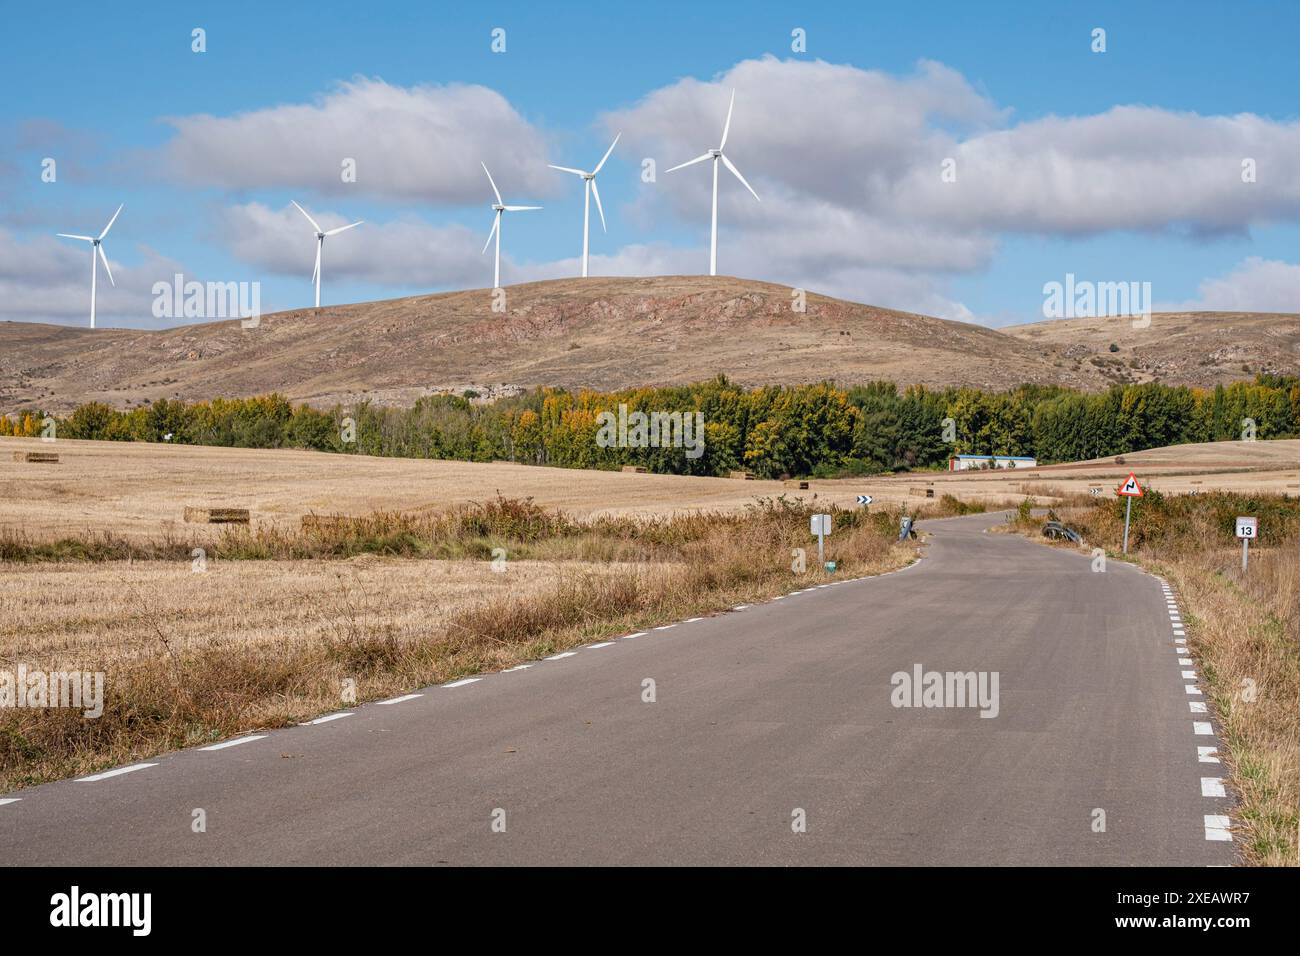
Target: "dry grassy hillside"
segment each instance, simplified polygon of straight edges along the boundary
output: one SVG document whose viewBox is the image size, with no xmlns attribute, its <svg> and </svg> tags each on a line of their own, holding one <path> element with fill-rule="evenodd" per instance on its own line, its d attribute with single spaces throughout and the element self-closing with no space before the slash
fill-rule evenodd
<svg viewBox="0 0 1300 956">
<path fill-rule="evenodd" d="M 1247 379 L 1258 373 L 1296 374 L 1300 361 L 1300 314 L 1206 313 L 1156 313 L 1147 328 L 1134 329 L 1130 320 L 1119 318 L 1058 320 L 1004 328 L 1004 332 L 1022 342 L 1041 348 L 1045 357 L 1076 374 L 1083 369 L 1093 369 L 1114 382 L 1160 382 L 1206 387 L 1237 379 Z M 1117 352 L 1109 351 L 1112 343 L 1119 347 Z"/>
<path fill-rule="evenodd" d="M 84 329 L 22 323 L 0 323 L 0 412 L 36 404 L 59 413 L 90 399 L 125 407 L 165 397 L 191 400 L 279 391 L 294 399 L 329 405 L 364 398 L 403 405 L 434 390 L 543 385 L 608 389 L 693 382 L 722 373 L 745 384 L 801 383 L 832 378 L 848 384 L 886 377 L 900 382 L 997 388 L 1032 382 L 1098 387 L 1106 380 L 1095 368 L 1054 366 L 1040 347 L 987 328 L 883 309 L 809 294 L 805 313 L 794 312 L 789 287 L 720 276 L 548 281 L 509 287 L 506 314 L 491 312 L 491 290 L 474 290 L 266 315 L 257 329 L 242 329 L 236 320 L 155 331 Z"/>
<path fill-rule="evenodd" d="M 62 414 L 83 401 L 100 400 L 125 408 L 162 398 L 194 400 L 275 392 L 325 406 L 367 398 L 384 404 L 407 404 L 432 391 L 474 389 L 487 397 L 540 385 L 605 389 L 688 383 L 723 373 L 743 385 L 792 384 L 832 379 L 847 385 L 885 378 L 904 384 L 1001 389 L 1032 382 L 1099 390 L 1115 382 L 1152 381 L 1203 386 L 1250 377 L 1255 371 L 1299 372 L 1300 316 L 1205 313 L 1154 316 L 1150 328 L 1136 331 L 1126 319 L 1066 320 L 997 330 L 808 294 L 805 313 L 794 312 L 789 287 L 725 277 L 677 277 L 552 280 L 509 287 L 505 314 L 492 312 L 492 290 L 482 289 L 266 315 L 257 329 L 242 329 L 238 321 L 206 323 L 159 331 L 75 328 L 27 323 L 0 323 L 0 414 L 35 405 Z"/>
</svg>

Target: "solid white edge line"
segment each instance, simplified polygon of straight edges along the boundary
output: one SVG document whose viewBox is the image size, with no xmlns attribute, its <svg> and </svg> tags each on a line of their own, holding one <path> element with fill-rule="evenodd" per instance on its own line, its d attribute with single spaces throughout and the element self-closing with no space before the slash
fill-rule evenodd
<svg viewBox="0 0 1300 956">
<path fill-rule="evenodd" d="M 470 677 L 444 684 L 439 686 L 449 689 L 463 686 L 482 680 L 480 677 Z"/>
<path fill-rule="evenodd" d="M 377 702 L 377 704 L 383 706 L 392 705 L 408 701 L 414 699 L 422 697 L 424 694 L 416 693 L 412 693 Z"/>
<path fill-rule="evenodd" d="M 77 779 L 77 782 L 95 782 L 152 767 L 157 766 L 157 763 L 139 763 L 128 766 Z"/>
<path fill-rule="evenodd" d="M 245 743 L 263 739 L 269 735 L 263 734 L 249 735 L 222 742 L 209 746 L 198 748 L 202 751 L 207 752 L 217 751 L 244 744 Z"/>
</svg>

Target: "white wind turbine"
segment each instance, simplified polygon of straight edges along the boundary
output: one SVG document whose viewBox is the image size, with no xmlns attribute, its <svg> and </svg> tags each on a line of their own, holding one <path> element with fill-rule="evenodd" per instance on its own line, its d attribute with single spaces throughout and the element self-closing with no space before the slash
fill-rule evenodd
<svg viewBox="0 0 1300 956">
<path fill-rule="evenodd" d="M 340 233 L 363 223 L 363 221 L 359 221 L 340 227 L 325 231 L 319 225 L 296 201 L 291 200 L 291 202 L 311 224 L 316 232 L 317 246 L 313 279 L 315 286 L 315 308 L 320 308 L 320 295 L 321 263 L 324 238 Z"/>
<path fill-rule="evenodd" d="M 582 273 L 583 278 L 588 276 L 589 246 L 589 210 L 591 198 L 594 195 L 602 224 L 602 230 L 607 231 L 603 210 L 595 178 L 611 154 L 621 136 L 620 132 L 598 164 L 589 172 L 579 169 L 548 164 L 550 168 L 580 176 L 585 182 Z"/>
<path fill-rule="evenodd" d="M 716 276 L 717 226 L 718 192 L 718 161 L 722 162 L 751 193 L 759 201 L 757 194 L 736 167 L 723 153 L 729 130 L 735 98 L 735 90 L 733 89 L 730 103 L 719 147 L 708 150 L 705 154 L 671 168 L 666 172 L 671 172 L 709 159 L 713 159 L 712 222 L 710 262 L 710 276 Z"/>
<path fill-rule="evenodd" d="M 90 242 L 92 250 L 92 275 L 90 321 L 90 328 L 95 329 L 96 310 L 97 260 L 102 260 L 111 284 L 115 286 L 108 260 L 103 250 L 102 243 L 125 204 L 121 204 L 118 209 L 98 237 L 67 234 L 55 234 L 60 237 Z"/>
<path fill-rule="evenodd" d="M 493 225 L 481 254 L 486 252 L 495 234 L 496 242 L 494 279 L 494 288 L 500 288 L 500 254 L 502 215 L 506 211 L 517 211 L 540 210 L 541 206 L 508 205 L 504 204 L 500 193 L 485 164 L 481 162 L 496 197 L 497 202 L 491 207 L 495 212 Z"/>
</svg>

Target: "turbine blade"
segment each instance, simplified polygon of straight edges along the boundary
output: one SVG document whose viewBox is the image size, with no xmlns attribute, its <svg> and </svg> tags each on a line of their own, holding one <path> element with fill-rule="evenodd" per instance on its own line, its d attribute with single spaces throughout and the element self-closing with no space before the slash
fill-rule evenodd
<svg viewBox="0 0 1300 956">
<path fill-rule="evenodd" d="M 325 231 L 324 236 L 332 236 L 364 223 L 364 221 L 358 221 L 348 225 Z"/>
<path fill-rule="evenodd" d="M 720 150 L 725 148 L 725 144 L 728 137 L 729 130 L 735 99 L 735 90 L 733 89 L 729 107 L 719 148 Z"/>
<path fill-rule="evenodd" d="M 95 247 L 105 268 L 111 284 L 115 287 L 115 282 L 106 256 L 102 244 Z"/>
<path fill-rule="evenodd" d="M 760 201 L 758 195 L 731 161 L 723 154 L 721 158 L 724 164 L 739 180 L 751 193 L 755 199 Z"/>
<path fill-rule="evenodd" d="M 307 219 L 312 225 L 317 232 L 323 231 L 313 218 L 295 201 L 291 200 L 291 202 Z"/>
<path fill-rule="evenodd" d="M 101 240 L 106 236 L 123 208 L 125 204 L 121 204 L 98 238 Z"/>
<path fill-rule="evenodd" d="M 582 176 L 586 175 L 585 171 L 573 168 L 554 165 L 552 164 L 548 164 L 549 168 L 550 168 Z"/>
<path fill-rule="evenodd" d="M 514 205 L 507 205 L 503 207 L 505 211 L 518 211 L 539 210 L 544 207 L 538 206 Z"/>
<path fill-rule="evenodd" d="M 503 204 L 503 200 L 499 191 L 485 164 L 481 160 L 481 165 L 482 165 L 491 185 L 497 200 L 497 204 Z"/>
<path fill-rule="evenodd" d="M 594 177 L 591 181 L 592 192 L 600 215 L 603 231 L 607 232 L 606 224 L 598 189 Z"/>
<path fill-rule="evenodd" d="M 57 237 L 71 238 L 91 242 L 95 241 L 93 237 L 80 235 L 66 234 L 56 234 Z"/>
<path fill-rule="evenodd" d="M 598 173 L 612 153 L 621 135 L 620 131 L 616 136 L 613 142 L 593 171 L 593 175 Z"/>
<path fill-rule="evenodd" d="M 493 224 L 481 253 L 481 254 L 485 253 L 491 244 L 499 226 L 500 218 L 500 213 L 494 216 Z"/>
<path fill-rule="evenodd" d="M 666 172 L 671 172 L 698 163 L 702 162 L 711 158 L 711 153 L 705 153 L 700 156 L 666 170 Z"/>
</svg>

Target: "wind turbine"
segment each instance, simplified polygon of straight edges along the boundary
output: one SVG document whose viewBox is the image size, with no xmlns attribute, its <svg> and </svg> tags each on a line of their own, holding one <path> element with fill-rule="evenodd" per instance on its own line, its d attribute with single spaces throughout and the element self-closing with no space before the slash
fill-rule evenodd
<svg viewBox="0 0 1300 956">
<path fill-rule="evenodd" d="M 75 239 L 90 242 L 92 250 L 92 275 L 90 321 L 90 328 L 95 329 L 96 308 L 97 260 L 102 260 L 111 284 L 115 287 L 109 263 L 103 250 L 102 243 L 124 206 L 122 203 L 98 237 L 67 234 L 55 234 L 59 237 Z"/>
<path fill-rule="evenodd" d="M 497 202 L 491 206 L 495 212 L 493 225 L 481 254 L 486 252 L 495 234 L 496 244 L 494 278 L 494 288 L 500 288 L 500 249 L 502 216 L 505 211 L 517 211 L 540 210 L 541 206 L 508 205 L 504 204 L 500 193 L 485 164 L 481 162 L 496 197 Z"/>
<path fill-rule="evenodd" d="M 589 223 L 589 214 L 590 200 L 594 194 L 602 225 L 602 230 L 607 231 L 603 210 L 595 178 L 611 154 L 621 136 L 620 132 L 595 168 L 589 172 L 579 169 L 548 164 L 550 168 L 580 176 L 585 182 L 583 243 L 582 276 L 588 277 Z"/>
<path fill-rule="evenodd" d="M 321 263 L 324 238 L 338 234 L 363 223 L 363 221 L 358 221 L 345 226 L 323 231 L 317 222 L 295 201 L 291 200 L 291 202 L 311 224 L 316 231 L 317 246 L 313 281 L 315 285 L 315 308 L 320 308 L 320 295 Z"/>
<path fill-rule="evenodd" d="M 710 263 L 710 276 L 716 276 L 717 226 L 718 192 L 718 162 L 721 161 L 751 193 L 755 199 L 760 200 L 757 194 L 736 167 L 723 153 L 729 130 L 735 98 L 735 90 L 733 90 L 720 144 L 717 148 L 708 150 L 705 154 L 671 168 L 667 172 L 673 171 L 711 159 L 713 160 L 712 221 Z"/>
</svg>

